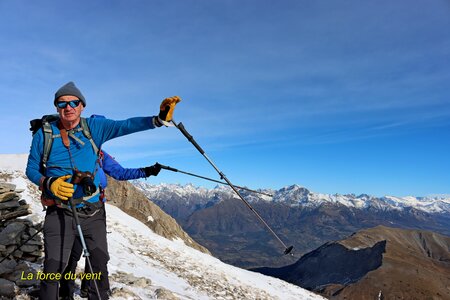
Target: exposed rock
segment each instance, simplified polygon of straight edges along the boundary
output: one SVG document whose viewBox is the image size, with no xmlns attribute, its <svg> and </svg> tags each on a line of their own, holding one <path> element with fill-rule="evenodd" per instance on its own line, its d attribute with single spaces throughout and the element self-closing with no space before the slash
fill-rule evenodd
<svg viewBox="0 0 450 300">
<path fill-rule="evenodd" d="M 142 299 L 136 295 L 132 290 L 124 287 L 116 287 L 111 290 L 111 297 L 115 298 L 124 299 Z"/>
<path fill-rule="evenodd" d="M 17 265 L 16 261 L 14 260 L 6 260 L 1 263 L 0 264 L 0 277 L 5 274 L 13 272 Z"/>
<path fill-rule="evenodd" d="M 5 245 L 9 245 L 18 243 L 20 240 L 20 235 L 25 231 L 26 227 L 23 223 L 13 222 L 15 223 L 11 223 L 5 228 L 0 232 L 0 244 Z"/>
<path fill-rule="evenodd" d="M 163 288 L 160 288 L 155 291 L 156 299 L 173 300 L 179 300 L 179 298 L 172 293 L 172 292 L 168 290 Z"/>
<path fill-rule="evenodd" d="M 40 247 L 36 245 L 29 245 L 27 244 L 22 246 L 21 245 L 20 250 L 23 252 L 32 253 L 39 250 Z"/>
<path fill-rule="evenodd" d="M 6 193 L 1 193 L 0 196 L 0 203 L 2 202 L 6 202 L 12 200 L 16 195 L 16 193 L 14 192 L 4 192 Z"/>
<path fill-rule="evenodd" d="M 11 245 L 7 247 L 6 252 L 8 256 L 16 258 L 21 258 L 23 254 L 23 252 L 19 249 L 17 247 L 19 243 L 18 241 L 16 244 Z"/>
<path fill-rule="evenodd" d="M 26 263 L 22 262 L 16 266 L 14 272 L 9 275 L 6 279 L 10 280 L 16 283 L 17 286 L 22 287 L 30 287 L 39 285 L 39 280 L 36 279 L 36 271 Z M 23 279 L 29 274 L 33 274 L 33 275 L 32 279 Z"/>
<path fill-rule="evenodd" d="M 118 271 L 120 272 L 118 272 L 110 275 L 110 278 L 113 279 L 118 282 L 125 284 L 130 287 L 132 286 L 142 288 L 146 288 L 150 286 L 152 281 L 148 278 L 141 277 L 137 277 L 132 274 L 127 273 Z"/>
<path fill-rule="evenodd" d="M 15 208 L 19 207 L 20 205 L 18 200 L 10 200 L 12 201 L 2 202 L 0 204 L 0 210 L 12 209 Z"/>
<path fill-rule="evenodd" d="M 12 212 L 8 212 L 4 213 L 5 211 L 0 215 L 0 220 L 3 221 L 13 219 L 31 214 L 32 212 L 28 207 L 28 205 L 24 205 L 22 206 L 18 206 L 20 207 L 16 210 Z"/>
<path fill-rule="evenodd" d="M 5 297 L 8 299 L 13 299 L 16 294 L 16 286 L 14 283 L 14 282 L 1 278 L 0 279 L 0 297 Z"/>
<path fill-rule="evenodd" d="M 10 183 L 4 182 L 0 182 L 0 193 L 12 192 L 16 190 L 16 185 Z"/>
</svg>

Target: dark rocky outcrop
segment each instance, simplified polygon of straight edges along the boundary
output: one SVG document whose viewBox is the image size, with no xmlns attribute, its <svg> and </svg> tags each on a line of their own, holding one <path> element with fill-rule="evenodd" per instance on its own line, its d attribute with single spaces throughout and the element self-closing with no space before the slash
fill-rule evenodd
<svg viewBox="0 0 450 300">
<path fill-rule="evenodd" d="M 40 233 L 40 224 L 34 225 L 30 220 L 18 218 L 32 213 L 29 206 L 20 196 L 21 190 L 16 189 L 16 185 L 5 182 L 0 182 L 0 298 L 10 299 L 15 297 L 18 293 L 30 293 L 38 288 L 39 282 L 36 278 L 36 270 L 32 267 L 33 263 L 40 263 L 42 255 L 43 245 Z M 33 274 L 32 279 L 28 280 L 23 279 L 29 274 Z"/>
<path fill-rule="evenodd" d="M 431 232 L 418 230 L 407 230 L 382 226 L 378 226 L 354 234 L 348 238 L 337 242 L 328 243 L 305 255 L 294 264 L 280 268 L 260 268 L 255 270 L 264 274 L 270 275 L 323 294 L 332 299 L 374 299 L 378 297 L 386 299 L 450 299 L 450 237 Z"/>
<path fill-rule="evenodd" d="M 363 277 L 369 272 L 376 269 L 382 265 L 382 256 L 385 251 L 386 241 L 380 241 L 373 246 L 361 249 L 357 248 L 349 249 L 338 243 L 329 243 L 324 245 L 318 249 L 303 256 L 299 261 L 292 265 L 285 267 L 276 269 L 266 268 L 255 269 L 255 271 L 271 276 L 281 278 L 287 281 L 311 290 L 316 290 L 323 286 L 330 284 L 340 284 L 344 285 L 356 282 Z"/>
</svg>

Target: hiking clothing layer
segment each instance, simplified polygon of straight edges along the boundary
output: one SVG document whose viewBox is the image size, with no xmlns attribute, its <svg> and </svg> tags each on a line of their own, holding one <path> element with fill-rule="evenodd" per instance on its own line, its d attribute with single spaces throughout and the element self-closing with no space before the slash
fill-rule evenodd
<svg viewBox="0 0 450 300">
<path fill-rule="evenodd" d="M 80 124 L 73 130 L 69 130 L 70 148 L 70 155 L 68 150 L 64 145 L 59 133 L 57 122 L 52 122 L 51 125 L 53 132 L 56 136 L 53 140 L 52 147 L 47 163 L 47 168 L 41 174 L 41 159 L 43 155 L 44 135 L 42 130 L 39 130 L 33 137 L 26 170 L 26 174 L 29 179 L 39 186 L 43 177 L 60 177 L 66 175 L 73 175 L 73 170 L 77 169 L 84 172 L 88 171 L 95 175 L 94 182 L 98 188 L 100 179 L 96 171 L 99 167 L 98 163 L 98 159 L 89 140 L 84 135 L 82 131 L 76 131 L 80 128 Z M 136 117 L 125 120 L 117 121 L 105 119 L 90 118 L 86 119 L 88 125 L 94 142 L 100 148 L 104 142 L 122 136 L 137 132 L 155 128 L 153 117 Z M 75 192 L 73 198 L 80 198 L 84 196 L 82 187 L 74 185 Z M 97 202 L 100 196 L 96 195 L 87 201 L 91 202 Z M 54 194 L 49 196 L 56 198 Z M 71 135 L 75 136 L 74 139 Z"/>
<path fill-rule="evenodd" d="M 145 178 L 146 176 L 145 172 L 140 168 L 125 168 L 120 165 L 113 157 L 103 150 L 102 151 L 104 155 L 102 162 L 102 168 L 105 173 L 117 180 L 129 180 L 134 179 Z M 101 185 L 105 188 L 106 186 Z"/>
</svg>

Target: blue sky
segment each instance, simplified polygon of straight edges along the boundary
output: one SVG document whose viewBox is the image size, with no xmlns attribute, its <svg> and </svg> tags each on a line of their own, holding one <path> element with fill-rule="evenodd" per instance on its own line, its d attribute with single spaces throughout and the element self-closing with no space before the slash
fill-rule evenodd
<svg viewBox="0 0 450 300">
<path fill-rule="evenodd" d="M 157 114 L 160 101 L 167 96 L 178 95 L 184 100 L 177 106 L 174 119 L 182 122 L 208 155 L 233 183 L 254 188 L 278 188 L 296 183 L 316 192 L 406 196 L 450 193 L 450 33 L 450 3 L 446 1 L 270 1 L 266 0 L 252 1 L 20 1 L 0 1 L 0 49 L 1 153 L 27 153 L 30 145 L 29 120 L 53 112 L 52 97 L 61 85 L 73 79 L 88 100 L 85 115 L 102 114 L 113 119 Z M 109 141 L 103 146 L 126 167 L 137 167 L 158 162 L 186 171 L 217 178 L 216 172 L 176 128 L 163 128 Z M 147 182 L 191 183 L 208 187 L 214 185 L 179 173 L 163 172 Z"/>
</svg>

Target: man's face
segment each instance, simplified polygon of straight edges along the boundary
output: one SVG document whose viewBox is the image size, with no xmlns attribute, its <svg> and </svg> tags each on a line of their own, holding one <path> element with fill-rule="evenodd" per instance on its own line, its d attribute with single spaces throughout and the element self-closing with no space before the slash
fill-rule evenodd
<svg viewBox="0 0 450 300">
<path fill-rule="evenodd" d="M 82 112 L 84 108 L 81 101 L 75 96 L 70 95 L 66 95 L 58 98 L 57 103 L 64 102 L 68 103 L 67 104 L 65 108 L 59 108 L 57 104 L 57 111 L 59 113 L 60 119 L 64 122 L 73 122 L 79 120 L 81 116 L 81 112 Z M 79 102 L 78 106 L 72 108 L 69 104 L 70 101 L 75 101 L 73 100 L 78 100 Z"/>
</svg>

